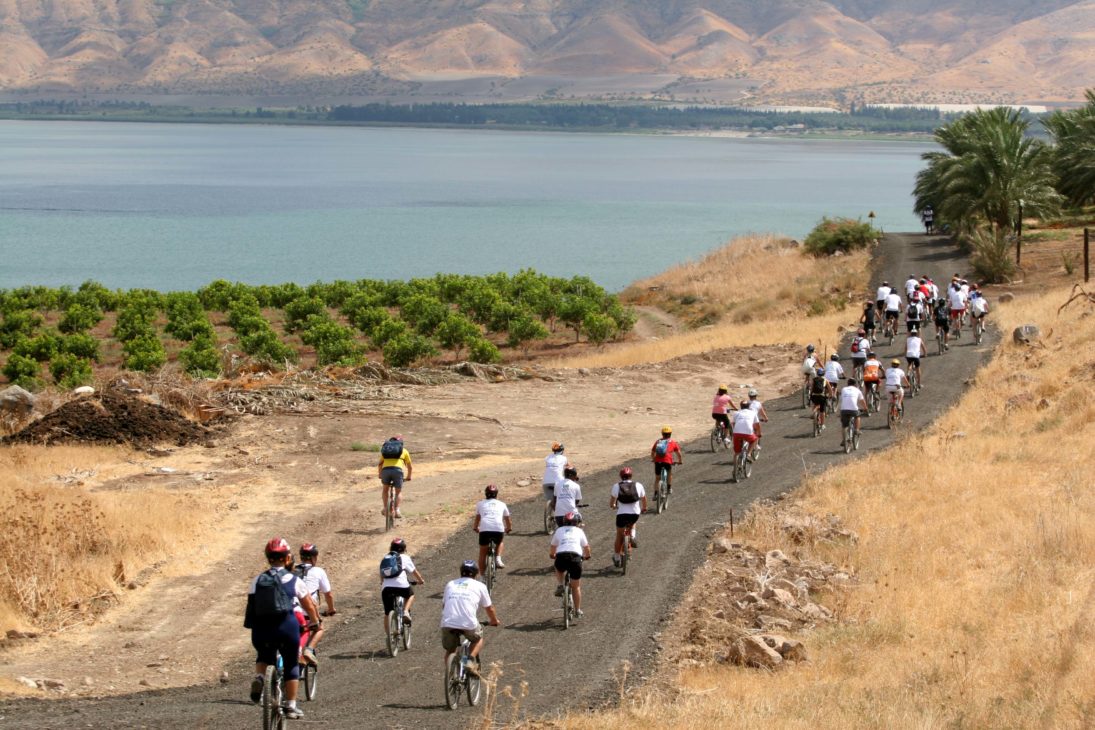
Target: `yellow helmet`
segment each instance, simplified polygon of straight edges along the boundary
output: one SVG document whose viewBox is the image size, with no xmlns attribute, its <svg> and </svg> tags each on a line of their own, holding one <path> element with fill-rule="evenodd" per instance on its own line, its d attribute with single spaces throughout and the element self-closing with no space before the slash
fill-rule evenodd
<svg viewBox="0 0 1095 730">
<path fill-rule="evenodd" d="M 672 431 L 672 429 L 669 425 L 664 425 L 661 430 L 662 435 L 666 436 L 671 435 Z"/>
<path fill-rule="evenodd" d="M 721 384 L 717 387 L 719 391 L 728 391 L 728 386 L 725 384 Z"/>
</svg>

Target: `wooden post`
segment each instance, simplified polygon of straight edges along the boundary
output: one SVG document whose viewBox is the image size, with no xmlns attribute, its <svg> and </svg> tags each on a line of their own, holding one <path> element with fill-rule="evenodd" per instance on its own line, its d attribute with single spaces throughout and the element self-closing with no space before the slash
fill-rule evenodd
<svg viewBox="0 0 1095 730">
<path fill-rule="evenodd" d="M 1018 204 L 1017 237 L 1016 240 L 1017 245 L 1016 256 L 1016 265 L 1021 266 L 1022 225 L 1023 227 L 1023 201 L 1019 199 Z"/>
<path fill-rule="evenodd" d="M 1084 247 L 1083 251 L 1084 257 L 1084 279 L 1085 283 L 1090 282 L 1090 255 L 1089 251 L 1090 243 L 1090 228 L 1084 228 Z"/>
</svg>

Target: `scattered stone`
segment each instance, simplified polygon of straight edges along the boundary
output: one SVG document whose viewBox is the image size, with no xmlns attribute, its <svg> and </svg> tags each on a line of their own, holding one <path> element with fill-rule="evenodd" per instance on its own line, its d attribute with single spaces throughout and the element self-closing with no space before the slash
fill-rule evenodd
<svg viewBox="0 0 1095 730">
<path fill-rule="evenodd" d="M 791 562 L 783 552 L 779 550 L 771 550 L 765 556 L 765 566 L 770 570 L 781 569 L 787 566 Z"/>
<path fill-rule="evenodd" d="M 782 655 L 757 636 L 745 636 L 739 638 L 731 644 L 729 651 L 726 657 L 727 661 L 744 666 L 749 666 L 772 670 L 779 668 L 783 661 Z"/>
<path fill-rule="evenodd" d="M 724 620 L 726 617 L 726 612 L 720 609 L 713 614 L 713 618 L 720 620 Z"/>
<path fill-rule="evenodd" d="M 84 385 L 76 388 L 71 392 L 76 395 L 91 395 L 95 393 L 95 389 L 91 386 Z"/>
<path fill-rule="evenodd" d="M 38 687 L 46 689 L 63 690 L 65 687 L 65 683 L 61 680 L 44 678 L 37 680 Z"/>
<path fill-rule="evenodd" d="M 13 385 L 0 391 L 0 412 L 7 413 L 19 417 L 25 417 L 32 412 L 37 399 L 33 394 L 19 386 Z"/>
<path fill-rule="evenodd" d="M 1033 324 L 1025 324 L 1013 330 L 1013 341 L 1017 344 L 1031 344 L 1041 338 L 1040 328 Z"/>
<path fill-rule="evenodd" d="M 784 606 L 793 607 L 796 605 L 796 601 L 792 593 L 782 588 L 770 589 L 764 591 L 763 598 L 768 599 Z"/>
<path fill-rule="evenodd" d="M 22 630 L 11 629 L 6 632 L 6 638 L 10 640 L 36 639 L 41 635 L 37 632 L 21 631 Z"/>
<path fill-rule="evenodd" d="M 591 374 L 591 373 L 590 369 L 586 368 L 582 367 L 584 368 L 578 368 L 578 373 L 583 376 L 587 376 Z"/>
<path fill-rule="evenodd" d="M 998 303 L 1007 303 L 1013 301 L 1015 297 L 1014 293 L 1010 292 L 1003 292 L 997 297 Z"/>
<path fill-rule="evenodd" d="M 760 638 L 771 648 L 777 651 L 785 661 L 805 661 L 808 659 L 805 647 L 801 642 L 794 640 L 789 640 L 782 636 L 778 635 L 762 635 Z"/>
<path fill-rule="evenodd" d="M 716 554 L 723 554 L 731 551 L 734 547 L 732 542 L 726 538 L 720 537 L 715 540 L 712 545 L 712 552 Z"/>
<path fill-rule="evenodd" d="M 1045 398 L 1041 398 L 1038 403 L 1036 407 L 1039 411 L 1045 410 L 1051 407 L 1051 404 L 1049 400 Z"/>
<path fill-rule="evenodd" d="M 527 487 L 531 485 L 531 481 L 528 479 L 522 479 L 517 482 L 517 486 L 522 487 Z"/>
<path fill-rule="evenodd" d="M 93 678 L 89 676 L 85 676 L 82 681 L 84 686 L 89 687 L 93 686 L 94 682 Z"/>
<path fill-rule="evenodd" d="M 141 686 L 147 687 L 151 687 L 152 686 L 150 682 L 146 679 L 142 679 L 137 683 Z"/>
<path fill-rule="evenodd" d="M 21 684 L 29 688 L 34 689 L 38 689 L 38 684 L 32 679 L 24 676 L 16 677 L 16 681 Z"/>
<path fill-rule="evenodd" d="M 228 671 L 222 671 L 219 679 L 220 683 L 225 684 L 229 683 L 230 679 Z"/>
</svg>

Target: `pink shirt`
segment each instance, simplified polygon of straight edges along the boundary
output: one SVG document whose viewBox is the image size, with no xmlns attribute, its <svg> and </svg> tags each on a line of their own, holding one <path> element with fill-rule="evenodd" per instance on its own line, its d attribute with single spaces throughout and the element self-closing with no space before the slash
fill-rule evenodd
<svg viewBox="0 0 1095 730">
<path fill-rule="evenodd" d="M 731 397 L 725 393 L 721 395 L 716 395 L 713 400 L 712 411 L 713 414 L 728 414 L 728 408 L 731 403 Z"/>
</svg>

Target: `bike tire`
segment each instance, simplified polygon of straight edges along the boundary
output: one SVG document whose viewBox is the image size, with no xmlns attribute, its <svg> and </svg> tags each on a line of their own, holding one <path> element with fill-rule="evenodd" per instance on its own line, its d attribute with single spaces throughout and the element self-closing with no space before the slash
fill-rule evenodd
<svg viewBox="0 0 1095 730">
<path fill-rule="evenodd" d="M 554 516 L 551 509 L 550 502 L 546 502 L 544 509 L 544 530 L 546 534 L 551 535 L 553 532 L 555 525 L 554 520 Z"/>
<path fill-rule="evenodd" d="M 718 429 L 717 427 L 713 429 L 710 435 L 710 446 L 712 453 L 716 453 L 719 439 Z"/>
<path fill-rule="evenodd" d="M 804 385 L 802 389 L 802 407 L 806 409 L 809 405 L 810 400 L 809 397 L 809 385 Z"/>
<path fill-rule="evenodd" d="M 858 451 L 860 444 L 861 432 L 855 431 L 853 434 L 852 441 L 853 451 Z"/>
<path fill-rule="evenodd" d="M 277 730 L 280 711 L 280 690 L 277 685 L 276 666 L 267 666 L 264 679 L 262 698 L 263 724 L 264 730 Z"/>
<path fill-rule="evenodd" d="M 479 705 L 482 693 L 482 682 L 480 677 L 468 674 L 465 679 L 465 692 L 470 706 L 475 707 Z"/>
<path fill-rule="evenodd" d="M 304 698 L 308 701 L 314 701 L 317 689 L 317 672 L 318 668 L 309 664 L 304 664 L 301 669 L 303 688 L 304 686 Z"/>
<path fill-rule="evenodd" d="M 815 438 L 820 436 L 821 432 L 822 432 L 820 414 L 819 412 L 815 412 L 813 419 L 813 435 Z"/>
<path fill-rule="evenodd" d="M 656 514 L 661 514 L 665 508 L 665 504 L 663 500 L 665 492 L 665 486 L 660 477 L 659 477 L 655 484 L 654 497 Z"/>
<path fill-rule="evenodd" d="M 747 453 L 743 447 L 742 471 L 745 479 L 749 479 L 751 475 L 753 461 L 751 456 L 743 456 Z M 751 454 L 753 450 L 751 447 L 748 452 Z"/>
<path fill-rule="evenodd" d="M 852 428 L 845 428 L 844 430 L 843 449 L 845 454 L 850 454 L 853 447 Z"/>
<path fill-rule="evenodd" d="M 387 532 L 391 531 L 394 527 L 395 516 L 394 515 L 394 500 L 390 499 L 388 503 L 385 518 L 385 531 Z"/>
<path fill-rule="evenodd" d="M 388 613 L 388 629 L 386 638 L 387 648 L 390 656 L 394 658 L 398 655 L 399 649 L 399 618 L 396 613 L 402 609 L 398 606 Z"/>
<path fill-rule="evenodd" d="M 461 654 L 459 650 L 450 655 L 446 668 L 444 679 L 445 702 L 448 710 L 456 710 L 459 705 L 459 701 L 462 689 L 462 683 L 459 678 L 459 665 Z"/>
<path fill-rule="evenodd" d="M 488 554 L 484 574 L 484 581 L 489 592 L 493 592 L 496 573 L 495 575 L 496 568 L 493 555 Z"/>
<path fill-rule="evenodd" d="M 630 551 L 625 542 L 624 552 L 622 554 L 620 559 L 621 563 L 621 569 L 622 575 L 626 576 L 629 559 Z M 625 541 L 629 540 L 629 538 L 625 536 Z"/>
<path fill-rule="evenodd" d="M 565 630 L 569 629 L 571 622 L 572 603 L 573 599 L 569 582 L 568 580 L 564 585 L 563 600 L 563 629 Z"/>
</svg>

